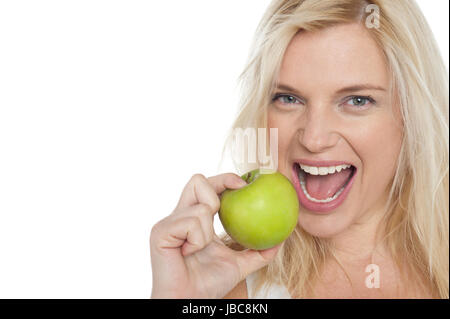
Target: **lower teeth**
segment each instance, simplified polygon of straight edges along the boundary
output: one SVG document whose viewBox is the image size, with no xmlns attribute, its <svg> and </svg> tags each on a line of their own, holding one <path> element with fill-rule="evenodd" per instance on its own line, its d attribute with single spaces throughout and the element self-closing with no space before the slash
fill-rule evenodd
<svg viewBox="0 0 450 319">
<path fill-rule="evenodd" d="M 326 203 L 330 202 L 334 200 L 342 193 L 345 188 L 345 184 L 338 192 L 336 192 L 334 196 L 326 198 L 327 199 L 316 199 L 310 196 L 307 191 L 306 189 L 304 176 L 303 175 L 301 171 L 298 175 L 299 175 L 300 185 L 304 193 L 309 200 L 313 202 L 320 203 Z"/>
</svg>

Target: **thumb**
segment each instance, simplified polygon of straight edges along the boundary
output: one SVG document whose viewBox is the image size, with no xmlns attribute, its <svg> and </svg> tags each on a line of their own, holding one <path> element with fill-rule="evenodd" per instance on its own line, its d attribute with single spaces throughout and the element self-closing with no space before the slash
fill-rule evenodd
<svg viewBox="0 0 450 319">
<path fill-rule="evenodd" d="M 263 267 L 269 263 L 270 261 L 274 259 L 282 244 L 273 247 L 269 249 L 257 251 L 257 250 L 248 249 L 243 251 L 238 252 L 237 259 L 239 266 L 240 270 L 241 280 L 242 280 L 252 273 Z"/>
</svg>

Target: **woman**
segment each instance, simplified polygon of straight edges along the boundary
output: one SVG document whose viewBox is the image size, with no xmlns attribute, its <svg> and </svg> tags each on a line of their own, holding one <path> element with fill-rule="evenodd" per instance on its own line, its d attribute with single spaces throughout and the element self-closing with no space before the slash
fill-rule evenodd
<svg viewBox="0 0 450 319">
<path fill-rule="evenodd" d="M 278 128 L 278 168 L 296 187 L 300 205 L 298 224 L 292 235 L 282 245 L 263 251 L 233 250 L 214 234 L 213 217 L 220 205 L 219 196 L 224 189 L 241 187 L 246 184 L 234 174 L 224 174 L 207 178 L 197 173 L 187 184 L 173 213 L 153 226 L 150 242 L 153 276 L 152 298 L 245 298 L 259 297 L 302 298 L 448 298 L 449 251 L 448 218 L 448 83 L 444 65 L 425 19 L 413 1 L 313 0 L 276 0 L 269 7 L 259 26 L 249 63 L 242 76 L 244 92 L 240 113 L 233 127 L 257 127 Z"/>
</svg>

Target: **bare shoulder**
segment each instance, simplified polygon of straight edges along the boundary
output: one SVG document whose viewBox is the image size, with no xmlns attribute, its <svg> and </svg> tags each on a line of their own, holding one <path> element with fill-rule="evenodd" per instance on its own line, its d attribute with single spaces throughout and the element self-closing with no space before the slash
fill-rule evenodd
<svg viewBox="0 0 450 319">
<path fill-rule="evenodd" d="M 225 299 L 248 299 L 247 289 L 246 280 L 244 279 L 235 286 L 224 298 Z"/>
</svg>

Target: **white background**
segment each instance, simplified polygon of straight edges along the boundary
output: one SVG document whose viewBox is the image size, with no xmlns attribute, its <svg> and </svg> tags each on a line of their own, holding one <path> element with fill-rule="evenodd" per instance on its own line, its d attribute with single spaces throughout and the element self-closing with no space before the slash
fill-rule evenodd
<svg viewBox="0 0 450 319">
<path fill-rule="evenodd" d="M 172 211 L 183 187 L 192 174 L 199 172 L 207 176 L 233 170 L 229 161 L 218 167 L 225 135 L 237 111 L 237 79 L 245 63 L 253 34 L 269 0 L 119 1 L 82 0 L 72 1 L 18 1 L 0 1 L 0 298 L 149 298 L 151 289 L 151 274 L 148 238 L 152 225 Z M 436 35 L 448 68 L 448 0 L 431 1 L 421 0 L 420 4 Z"/>
</svg>

